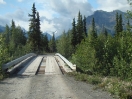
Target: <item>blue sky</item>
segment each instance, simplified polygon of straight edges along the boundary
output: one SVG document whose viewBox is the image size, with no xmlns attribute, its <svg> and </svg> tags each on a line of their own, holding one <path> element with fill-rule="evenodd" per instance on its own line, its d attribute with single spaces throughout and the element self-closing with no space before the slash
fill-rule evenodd
<svg viewBox="0 0 132 99">
<path fill-rule="evenodd" d="M 87 1 L 91 4 L 94 9 L 97 9 L 99 7 L 99 3 L 98 5 L 97 0 L 89 0 Z"/>
<path fill-rule="evenodd" d="M 74 17 L 77 18 L 78 12 L 80 10 L 82 15 L 88 16 L 92 14 L 93 14 L 94 11 L 99 10 L 111 11 L 115 10 L 119 9 L 117 10 L 125 11 L 131 9 L 129 5 L 128 4 L 127 0 L 0 0 L 0 25 L 5 26 L 6 24 L 10 25 L 12 18 L 15 22 L 17 26 L 18 25 L 28 30 L 29 23 L 28 20 L 29 20 L 28 13 L 31 13 L 32 4 L 35 2 L 36 8 L 40 15 L 41 23 L 41 29 L 43 32 L 47 32 L 52 33 L 52 32 L 57 30 L 57 34 L 55 35 L 59 35 L 65 30 L 67 30 L 71 28 L 71 24 L 72 20 Z"/>
</svg>

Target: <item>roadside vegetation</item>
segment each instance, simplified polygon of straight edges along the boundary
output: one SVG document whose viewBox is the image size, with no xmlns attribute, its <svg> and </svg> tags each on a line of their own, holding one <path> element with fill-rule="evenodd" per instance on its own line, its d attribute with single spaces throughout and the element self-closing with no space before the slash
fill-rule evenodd
<svg viewBox="0 0 132 99">
<path fill-rule="evenodd" d="M 69 76 L 71 76 L 75 78 L 75 80 L 80 81 L 82 81 L 89 84 L 93 84 L 94 85 L 93 89 L 95 90 L 98 89 L 102 89 L 102 90 L 110 92 L 112 96 L 116 99 L 132 99 L 132 85 L 131 81 L 125 81 L 120 79 L 120 78 L 109 76 L 105 77 L 105 76 L 94 75 L 90 75 L 78 72 L 71 72 L 73 73 L 68 73 Z"/>
<path fill-rule="evenodd" d="M 76 64 L 77 68 L 77 72 L 69 74 L 75 76 L 76 79 L 79 80 L 94 84 L 98 86 L 94 89 L 99 88 L 103 88 L 103 89 L 108 91 L 112 94 L 121 99 L 132 99 L 132 41 L 132 33 L 131 26 L 130 22 L 132 17 L 132 12 L 128 11 L 126 15 L 127 17 L 125 18 L 129 21 L 125 24 L 123 22 L 122 16 L 121 14 L 117 12 L 115 16 L 116 23 L 115 26 L 115 34 L 113 35 L 107 32 L 107 30 L 104 26 L 99 34 L 96 28 L 94 17 L 91 21 L 91 26 L 92 27 L 87 30 L 86 29 L 86 22 L 85 15 L 83 19 L 83 17 L 79 11 L 77 22 L 75 18 L 74 17 L 72 25 L 72 29 L 70 30 L 66 33 L 64 32 L 63 34 L 57 42 L 57 51 L 68 58 L 72 61 L 72 63 Z M 129 1 L 129 2 L 131 6 L 131 1 Z M 62 47 L 58 46 L 61 44 Z"/>
</svg>

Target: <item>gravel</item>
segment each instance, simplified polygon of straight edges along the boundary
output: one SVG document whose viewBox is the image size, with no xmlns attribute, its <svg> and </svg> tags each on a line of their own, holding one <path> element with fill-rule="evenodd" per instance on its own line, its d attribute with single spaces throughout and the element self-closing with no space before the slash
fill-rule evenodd
<svg viewBox="0 0 132 99">
<path fill-rule="evenodd" d="M 113 99 L 111 95 L 110 97 L 110 94 L 101 90 L 96 90 L 92 89 L 95 87 L 92 85 L 88 84 L 78 81 L 73 80 L 75 79 L 66 75 L 37 75 L 33 76 L 20 76 L 9 78 L 5 80 L 0 82 L 0 99 Z"/>
<path fill-rule="evenodd" d="M 58 73 L 60 74 L 56 74 L 46 75 L 45 74 L 30 76 L 17 76 L 17 75 L 13 77 L 8 78 L 2 81 L 0 81 L 0 99 L 113 99 L 113 97 L 108 93 L 104 91 L 97 89 L 99 90 L 94 90 L 94 88 L 95 86 L 78 81 L 74 80 L 74 78 L 72 77 L 67 76 L 69 75 L 65 75 Z"/>
</svg>

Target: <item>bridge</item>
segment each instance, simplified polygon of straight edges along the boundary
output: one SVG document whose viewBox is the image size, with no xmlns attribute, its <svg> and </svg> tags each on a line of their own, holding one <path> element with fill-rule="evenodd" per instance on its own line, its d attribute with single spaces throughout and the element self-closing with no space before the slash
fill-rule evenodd
<svg viewBox="0 0 132 99">
<path fill-rule="evenodd" d="M 3 64 L 2 68 L 3 70 L 11 75 L 10 77 L 5 79 L 2 81 L 0 81 L 0 99 L 113 99 L 113 98 L 109 93 L 99 90 L 94 90 L 92 85 L 87 84 L 79 81 L 74 80 L 74 78 L 68 76 L 66 73 L 76 71 L 76 65 L 68 61 L 65 57 L 58 53 L 54 55 L 37 55 L 33 53 L 29 53 L 29 54 L 23 56 L 8 63 L 4 64 Z"/>
<path fill-rule="evenodd" d="M 76 70 L 76 65 L 74 65 L 70 62 L 63 56 L 61 54 L 57 53 L 54 55 L 37 55 L 33 53 L 28 53 L 30 54 L 27 54 L 23 56 L 8 63 L 4 64 L 3 63 L 2 69 L 10 74 L 17 73 L 15 74 L 22 75 L 31 75 L 44 74 L 48 75 L 49 74 L 59 74 L 63 73 L 62 74 L 74 71 Z"/>
</svg>

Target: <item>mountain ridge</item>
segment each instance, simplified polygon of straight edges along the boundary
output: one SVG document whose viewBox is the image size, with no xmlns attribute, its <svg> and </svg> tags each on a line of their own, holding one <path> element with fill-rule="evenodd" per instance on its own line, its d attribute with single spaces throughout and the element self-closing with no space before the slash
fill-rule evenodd
<svg viewBox="0 0 132 99">
<path fill-rule="evenodd" d="M 99 32 L 103 31 L 102 30 L 104 26 L 106 28 L 109 33 L 110 31 L 110 34 L 113 34 L 114 33 L 114 29 L 116 22 L 116 13 L 118 12 L 119 15 L 122 14 L 123 24 L 127 25 L 125 24 L 127 24 L 127 19 L 125 17 L 126 13 L 119 10 L 115 10 L 111 12 L 109 12 L 101 10 L 98 10 L 96 11 L 91 15 L 86 18 L 86 22 L 87 28 L 88 30 L 91 26 L 92 18 L 94 18 L 97 31 Z"/>
<path fill-rule="evenodd" d="M 0 33 L 3 32 L 4 32 L 5 28 L 5 27 L 0 25 Z"/>
<path fill-rule="evenodd" d="M 86 26 L 88 30 L 91 26 L 92 18 L 96 19 L 95 20 L 95 24 L 98 32 L 99 34 L 101 32 L 103 27 L 105 27 L 108 32 L 108 33 L 113 34 L 114 34 L 114 29 L 116 22 L 116 13 L 119 12 L 117 13 L 122 14 L 123 24 L 125 24 L 124 27 L 125 28 L 126 23 L 127 25 L 127 19 L 125 17 L 126 13 L 119 10 L 115 10 L 111 12 L 109 12 L 101 10 L 99 10 L 95 11 L 92 15 L 86 17 L 86 25 L 88 26 Z M 4 32 L 5 28 L 5 27 L 0 25 L 0 33 L 3 32 Z M 45 32 L 42 34 L 47 34 L 49 41 L 52 37 L 49 33 Z M 59 36 L 55 38 L 61 37 Z"/>
</svg>

